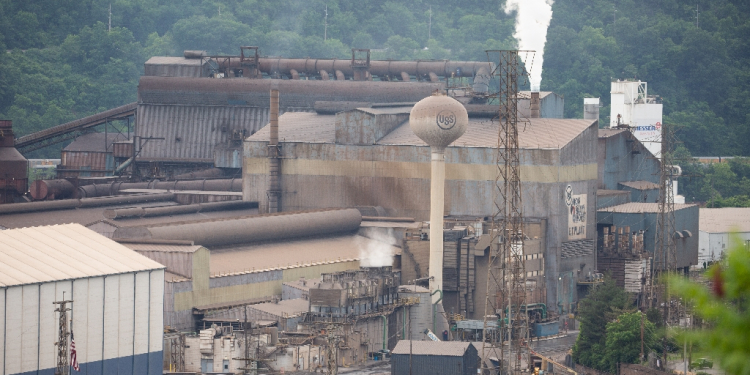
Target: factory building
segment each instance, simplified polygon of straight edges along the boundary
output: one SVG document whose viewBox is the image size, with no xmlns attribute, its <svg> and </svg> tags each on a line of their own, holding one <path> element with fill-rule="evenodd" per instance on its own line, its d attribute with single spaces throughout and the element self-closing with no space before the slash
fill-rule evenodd
<svg viewBox="0 0 750 375">
<path fill-rule="evenodd" d="M 467 375 L 477 374 L 480 362 L 477 349 L 472 342 L 445 342 L 401 340 L 393 350 L 391 358 L 391 375 L 397 375 L 401 374 L 428 375 L 439 374 L 452 375 L 456 374 Z"/>
<path fill-rule="evenodd" d="M 279 119 L 281 211 L 305 210 L 326 207 L 382 206 L 389 216 L 414 218 L 420 222 L 429 218 L 430 148 L 412 132 L 407 121 L 412 106 L 381 106 L 344 111 L 334 115 L 317 113 L 285 113 Z M 572 300 L 558 301 L 557 291 L 565 285 L 574 285 L 579 277 L 595 270 L 595 221 L 586 215 L 588 204 L 596 205 L 598 121 L 530 118 L 519 135 L 524 217 L 529 221 L 528 233 L 537 233 L 529 240 L 539 240 L 537 264 L 543 258 L 543 266 L 536 266 L 539 285 L 545 285 L 546 304 L 570 306 L 575 300 L 575 291 L 571 292 Z M 495 164 L 498 123 L 489 118 L 472 117 L 470 111 L 469 125 L 465 134 L 445 150 L 446 165 L 445 214 L 448 220 L 452 217 L 471 222 L 493 216 L 493 188 L 497 172 Z M 259 201 L 261 211 L 267 210 L 269 190 L 269 160 L 268 156 L 269 126 L 246 138 L 243 165 L 244 200 Z M 477 291 L 473 299 L 480 304 L 474 311 L 481 316 L 484 310 L 484 274 L 478 273 Z M 420 263 L 421 276 L 427 275 L 427 263 Z M 479 251 L 487 259 L 486 244 Z"/>
<path fill-rule="evenodd" d="M 732 236 L 736 235 L 739 240 L 744 244 L 746 248 L 750 248 L 750 208 L 700 208 L 699 243 L 698 267 L 703 267 L 723 259 L 725 252 L 733 245 Z"/>
<path fill-rule="evenodd" d="M 132 146 L 132 142 L 127 144 L 130 135 L 118 133 L 97 133 L 95 132 L 82 135 L 78 137 L 61 151 L 61 162 L 57 169 L 57 178 L 82 177 L 95 177 L 112 176 L 117 167 L 114 150 L 123 144 Z M 126 154 L 127 158 L 133 154 Z"/>
<path fill-rule="evenodd" d="M 605 230 L 609 228 L 609 233 L 613 233 L 613 228 L 621 228 L 625 237 L 619 241 L 634 242 L 635 234 L 644 233 L 642 237 L 643 248 L 650 253 L 650 257 L 654 258 L 654 270 L 664 270 L 663 255 L 655 254 L 657 243 L 657 226 L 659 211 L 659 203 L 648 203 L 632 202 L 614 206 L 608 207 L 597 210 L 597 225 L 600 231 L 599 235 L 602 237 L 606 234 Z M 698 263 L 698 239 L 696 235 L 699 230 L 699 209 L 697 205 L 687 204 L 675 204 L 674 212 L 675 232 L 668 234 L 673 237 L 676 248 L 676 268 L 686 270 L 691 266 Z"/>
<path fill-rule="evenodd" d="M 67 224 L 0 231 L 0 325 L 0 367 L 4 374 L 53 374 L 58 363 L 56 343 L 59 339 L 60 319 L 68 325 L 62 330 L 68 333 L 72 330 L 81 371 L 90 374 L 162 374 L 163 299 L 164 266 L 149 259 L 78 224 Z M 61 301 L 67 301 L 62 319 L 59 310 Z M 63 340 L 67 361 L 68 339 L 67 335 Z"/>
</svg>

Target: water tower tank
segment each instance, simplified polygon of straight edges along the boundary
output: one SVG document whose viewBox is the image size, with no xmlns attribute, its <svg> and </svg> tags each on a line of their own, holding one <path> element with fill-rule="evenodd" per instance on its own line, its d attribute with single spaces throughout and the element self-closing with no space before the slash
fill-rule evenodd
<svg viewBox="0 0 750 375">
<path fill-rule="evenodd" d="M 431 146 L 431 179 L 430 202 L 430 258 L 429 262 L 430 290 L 433 294 L 433 303 L 437 303 L 442 294 L 443 250 L 443 223 L 445 174 L 444 151 L 446 147 L 463 135 L 468 126 L 468 114 L 464 106 L 456 100 L 450 97 L 442 95 L 433 95 L 418 102 L 411 110 L 409 121 L 412 131 L 421 139 Z M 437 291 L 441 291 L 439 296 Z"/>
</svg>

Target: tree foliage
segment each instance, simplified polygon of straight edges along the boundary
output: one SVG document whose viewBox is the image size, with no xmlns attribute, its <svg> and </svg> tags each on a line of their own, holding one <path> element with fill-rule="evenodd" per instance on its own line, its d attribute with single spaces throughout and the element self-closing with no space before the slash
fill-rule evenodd
<svg viewBox="0 0 750 375">
<path fill-rule="evenodd" d="M 170 1 L 114 0 L 46 0 L 24 1 L 0 0 L 0 49 L 8 52 L 0 55 L 0 116 L 14 120 L 19 136 L 135 100 L 138 79 L 145 61 L 153 55 L 179 56 L 184 49 L 205 50 L 212 54 L 238 54 L 241 45 L 258 45 L 263 55 L 348 58 L 351 48 L 372 48 L 373 58 L 418 59 L 487 60 L 485 50 L 515 48 L 514 15 L 503 12 L 504 1 L 468 0 L 458 3 L 440 0 L 346 2 L 338 0 L 180 0 Z M 665 120 L 682 125 L 681 140 L 693 155 L 750 155 L 750 117 L 745 109 L 750 107 L 750 5 L 744 0 L 718 0 L 701 4 L 699 22 L 695 22 L 695 5 L 673 0 L 650 2 L 619 0 L 615 3 L 603 0 L 555 1 L 545 49 L 542 89 L 561 93 L 566 99 L 565 116 L 581 118 L 583 96 L 602 97 L 604 121 L 609 111 L 609 84 L 612 79 L 640 79 L 649 82 L 650 92 L 664 97 Z M 112 30 L 108 31 L 110 4 Z"/>
<path fill-rule="evenodd" d="M 573 358 L 576 362 L 592 368 L 606 370 L 606 363 L 607 335 L 608 323 L 615 321 L 621 314 L 629 309 L 632 305 L 631 299 L 624 289 L 618 287 L 612 279 L 607 277 L 604 283 L 595 287 L 585 298 L 580 301 L 577 318 L 580 322 L 580 331 L 573 349 Z"/>
<path fill-rule="evenodd" d="M 708 323 L 704 328 L 684 333 L 684 338 L 719 362 L 721 368 L 730 374 L 743 375 L 750 374 L 750 334 L 750 263 L 750 252 L 738 237 L 732 237 L 733 244 L 727 254 L 725 261 L 712 267 L 707 274 L 712 281 L 712 290 L 700 284 L 677 277 L 670 279 L 670 290 L 689 301 L 694 307 L 694 312 Z"/>
<path fill-rule="evenodd" d="M 612 373 L 617 373 L 617 368 L 619 363 L 639 363 L 641 350 L 641 323 L 643 323 L 643 352 L 646 356 L 654 347 L 657 339 L 656 328 L 654 324 L 646 318 L 645 314 L 637 311 L 630 313 L 625 313 L 621 315 L 614 321 L 607 323 L 606 330 L 605 351 L 602 360 L 602 366 Z"/>
</svg>

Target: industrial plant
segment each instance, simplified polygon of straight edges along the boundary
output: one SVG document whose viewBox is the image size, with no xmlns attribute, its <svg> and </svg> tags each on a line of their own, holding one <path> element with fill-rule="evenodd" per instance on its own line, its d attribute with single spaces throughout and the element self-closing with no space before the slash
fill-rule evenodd
<svg viewBox="0 0 750 375">
<path fill-rule="evenodd" d="M 0 122 L 0 366 L 4 374 L 69 373 L 72 346 L 82 372 L 100 374 L 223 373 L 246 374 L 309 373 L 337 374 L 341 369 L 374 369 L 393 374 L 514 374 L 541 368 L 545 373 L 570 373 L 573 363 L 559 347 L 578 327 L 578 302 L 610 276 L 644 309 L 667 303 L 657 279 L 665 271 L 684 272 L 699 264 L 699 208 L 678 195 L 676 179 L 682 171 L 669 157 L 670 133 L 662 123 L 660 98 L 648 95 L 645 81 L 612 81 L 612 124 L 600 124 L 599 98 L 584 98 L 584 118 L 563 118 L 565 98 L 553 92 L 519 90 L 528 75 L 523 51 L 490 51 L 491 61 L 371 61 L 369 49 L 353 49 L 351 59 L 296 59 L 261 56 L 257 47 L 241 46 L 237 56 L 212 56 L 202 51 L 184 51 L 183 57 L 153 57 L 146 61 L 135 102 L 16 139 L 11 119 Z M 25 153 L 66 141 L 54 178 L 30 181 Z M 714 258 L 714 250 L 701 247 L 700 262 Z M 687 311 L 675 309 L 670 318 L 686 320 Z"/>
</svg>

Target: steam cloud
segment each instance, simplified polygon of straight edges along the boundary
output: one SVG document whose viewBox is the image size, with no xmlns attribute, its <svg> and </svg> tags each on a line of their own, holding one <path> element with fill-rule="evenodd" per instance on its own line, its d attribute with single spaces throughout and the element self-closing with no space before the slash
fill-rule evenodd
<svg viewBox="0 0 750 375">
<path fill-rule="evenodd" d="M 518 41 L 520 50 L 532 50 L 536 51 L 530 73 L 530 83 L 532 91 L 539 91 L 542 77 L 543 57 L 547 31 L 552 15 L 552 5 L 555 0 L 507 0 L 505 6 L 505 13 L 509 14 L 516 10 L 516 16 L 515 31 L 513 35 Z M 527 64 L 532 63 L 529 57 Z"/>
<path fill-rule="evenodd" d="M 389 228 L 386 230 L 378 230 L 375 228 L 368 228 L 361 233 L 366 239 L 359 237 L 357 243 L 359 249 L 360 267 L 376 267 L 391 266 L 393 262 L 393 246 L 397 246 L 397 241 L 393 233 L 393 229 Z"/>
</svg>

